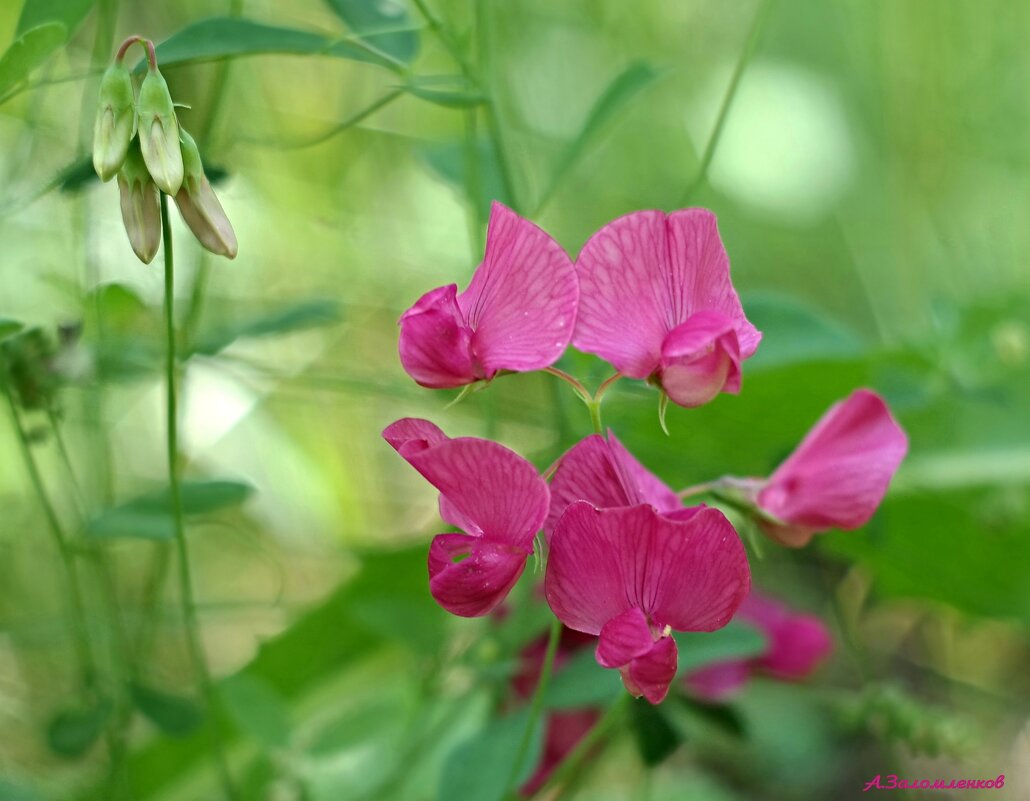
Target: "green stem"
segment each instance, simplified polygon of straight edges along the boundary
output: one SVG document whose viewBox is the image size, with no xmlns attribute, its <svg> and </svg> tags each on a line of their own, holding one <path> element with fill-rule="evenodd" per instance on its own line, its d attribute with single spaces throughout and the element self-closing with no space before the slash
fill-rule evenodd
<svg viewBox="0 0 1030 801">
<path fill-rule="evenodd" d="M 161 209 L 164 263 L 164 307 L 166 346 L 166 388 L 167 464 L 175 537 L 175 547 L 179 570 L 180 597 L 191 661 L 200 681 L 209 714 L 213 718 L 217 708 L 217 696 L 203 650 L 196 609 L 186 536 L 179 472 L 176 336 L 174 314 L 174 263 L 171 230 L 167 196 L 161 194 Z M 239 797 L 232 780 L 218 723 L 212 719 L 210 726 L 213 755 L 226 796 L 234 801 Z"/>
<path fill-rule="evenodd" d="M 762 3 L 755 15 L 743 49 L 735 66 L 731 79 L 721 103 L 714 126 L 703 153 L 695 176 L 684 195 L 680 205 L 687 205 L 692 199 L 694 194 L 704 181 L 713 158 L 727 117 L 744 71 L 754 51 L 765 23 L 775 0 L 762 0 Z"/>
<path fill-rule="evenodd" d="M 592 396 L 583 384 L 571 375 L 560 369 L 553 366 L 548 366 L 542 371 L 558 378 L 571 386 L 579 399 L 588 405 L 592 402 Z"/>
<path fill-rule="evenodd" d="M 538 681 L 530 706 L 525 730 L 518 747 L 507 782 L 505 794 L 512 793 L 523 770 L 525 760 L 530 748 L 536 728 L 541 716 L 554 665 L 562 630 L 562 622 L 555 617 L 551 625 L 547 646 Z"/>
<path fill-rule="evenodd" d="M 597 745 L 619 721 L 628 707 L 631 700 L 629 693 L 624 693 L 607 711 L 603 716 L 560 764 L 550 777 L 531 798 L 551 798 L 558 799 L 559 795 L 551 795 L 552 790 L 569 782 L 580 770 L 583 763 Z"/>
<path fill-rule="evenodd" d="M 601 413 L 601 403 L 595 399 L 587 403 L 589 410 L 594 433 L 599 434 L 603 434 L 603 429 Z"/>
<path fill-rule="evenodd" d="M 67 602 L 71 611 L 71 634 L 78 660 L 81 679 L 85 690 L 90 691 L 95 688 L 97 673 L 88 639 L 88 631 L 83 592 L 74 560 L 74 554 L 45 486 L 22 420 L 10 388 L 4 380 L 3 393 L 7 401 L 24 463 L 39 503 L 43 511 L 51 537 L 61 559 L 66 579 Z M 5 364 L 0 363 L 0 370 L 6 370 Z"/>
<path fill-rule="evenodd" d="M 476 15 L 475 29 L 477 33 L 479 61 L 478 70 L 478 84 L 488 99 L 485 105 L 487 117 L 489 135 L 497 162 L 506 198 L 514 211 L 521 214 L 523 210 L 516 194 L 512 171 L 506 155 L 497 107 L 496 98 L 488 59 L 490 54 L 489 17 L 488 9 L 481 6 L 486 0 L 475 0 L 473 8 Z"/>
</svg>

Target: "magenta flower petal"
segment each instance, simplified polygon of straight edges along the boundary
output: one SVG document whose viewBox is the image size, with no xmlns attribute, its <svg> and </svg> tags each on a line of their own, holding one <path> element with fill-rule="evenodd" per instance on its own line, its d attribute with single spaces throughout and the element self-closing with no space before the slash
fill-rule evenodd
<svg viewBox="0 0 1030 801">
<path fill-rule="evenodd" d="M 862 388 L 830 408 L 805 437 L 799 446 L 776 470 L 757 494 L 757 504 L 763 511 L 787 525 L 769 524 L 762 529 L 788 546 L 805 545 L 814 533 L 832 528 L 855 529 L 867 523 L 885 495 L 889 483 L 907 450 L 907 437 L 893 417 L 883 399 L 874 392 Z"/>
<path fill-rule="evenodd" d="M 661 683 L 670 663 L 675 674 L 675 645 L 664 644 L 671 631 L 710 631 L 726 625 L 749 590 L 750 575 L 743 547 L 728 520 L 717 509 L 702 509 L 686 520 L 670 520 L 648 504 L 602 510 L 580 500 L 567 508 L 553 532 L 545 582 L 545 595 L 552 610 L 567 627 L 601 636 L 597 654 L 600 663 L 612 667 L 630 656 L 623 678 L 630 691 L 653 700 L 665 696 Z M 643 653 L 645 631 L 653 644 Z"/>
<path fill-rule="evenodd" d="M 733 320 L 718 312 L 702 311 L 693 315 L 670 332 L 663 343 L 660 372 L 662 386 L 673 402 L 685 407 L 697 407 L 709 402 L 721 392 L 738 393 L 741 385 L 740 350 Z"/>
<path fill-rule="evenodd" d="M 677 672 L 678 652 L 675 641 L 670 637 L 662 637 L 654 643 L 653 647 L 644 655 L 633 660 L 627 669 L 621 671 L 624 683 L 628 691 L 638 697 L 643 695 L 651 704 L 659 704 L 664 699 Z"/>
<path fill-rule="evenodd" d="M 718 233 L 714 214 L 704 209 L 686 209 L 666 215 L 658 211 L 635 212 L 608 223 L 586 243 L 577 261 L 581 291 L 579 314 L 573 342 L 579 349 L 602 356 L 627 376 L 642 379 L 654 376 L 665 387 L 665 367 L 675 368 L 669 377 L 671 400 L 682 398 L 697 406 L 700 398 L 710 394 L 714 376 L 724 375 L 718 391 L 739 392 L 739 362 L 753 355 L 762 336 L 746 318 L 730 279 L 729 260 Z M 735 348 L 727 331 L 707 342 L 718 347 L 719 357 L 694 365 L 693 373 L 684 366 L 704 356 L 694 347 L 690 329 L 682 329 L 667 341 L 684 324 L 700 314 L 714 313 L 728 322 L 736 341 Z M 710 323 L 701 318 L 693 325 L 710 329 Z M 690 379 L 702 378 L 702 389 L 694 388 Z"/>
<path fill-rule="evenodd" d="M 781 602 L 753 591 L 744 602 L 738 614 L 741 619 L 748 621 L 759 627 L 768 638 L 769 646 L 765 653 L 755 661 L 755 665 L 774 677 L 787 681 L 799 680 L 807 676 L 832 652 L 833 642 L 826 625 L 818 618 L 810 615 L 795 613 Z"/>
<path fill-rule="evenodd" d="M 549 508 L 549 490 L 533 466 L 519 455 L 495 442 L 474 438 L 448 439 L 437 427 L 427 421 L 407 418 L 396 422 L 383 431 L 384 438 L 440 492 L 441 514 L 447 521 L 463 529 L 465 533 L 439 535 L 431 546 L 429 560 L 431 591 L 439 603 L 453 613 L 466 616 L 485 614 L 501 602 L 523 571 L 526 558 L 532 553 L 532 542 Z"/>
<path fill-rule="evenodd" d="M 645 614 L 637 607 L 633 607 L 611 619 L 602 627 L 596 651 L 596 658 L 599 664 L 607 668 L 619 668 L 630 663 L 634 659 L 648 653 L 654 645 L 654 639 Z"/>
<path fill-rule="evenodd" d="M 464 385 L 483 377 L 474 364 L 471 349 L 472 331 L 464 320 L 457 301 L 457 286 L 452 284 L 430 291 L 400 318 L 399 356 L 403 367 L 416 382 L 427 388 L 452 388 Z"/>
<path fill-rule="evenodd" d="M 472 351 L 489 379 L 499 370 L 530 371 L 544 368 L 554 363 L 565 352 L 574 330 L 579 298 L 578 278 L 571 260 L 559 244 L 540 228 L 496 201 L 491 209 L 484 260 L 476 271 L 467 290 L 458 297 L 458 303 L 473 332 Z"/>
<path fill-rule="evenodd" d="M 431 593 L 440 606 L 455 615 L 469 617 L 486 615 L 501 603 L 521 576 L 531 550 L 494 542 L 486 538 L 463 534 L 444 534 L 436 536 L 431 544 L 428 561 Z"/>
<path fill-rule="evenodd" d="M 635 459 L 609 430 L 607 440 L 596 434 L 586 437 L 563 454 L 551 482 L 551 507 L 543 529 L 549 539 L 560 516 L 572 502 L 584 500 L 599 508 L 610 508 L 648 503 L 664 513 L 683 509 L 682 503 L 673 491 Z"/>
</svg>

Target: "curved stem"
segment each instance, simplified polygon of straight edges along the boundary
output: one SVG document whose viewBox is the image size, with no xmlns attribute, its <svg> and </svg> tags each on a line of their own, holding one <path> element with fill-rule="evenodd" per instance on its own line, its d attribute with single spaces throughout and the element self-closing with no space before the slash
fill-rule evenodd
<svg viewBox="0 0 1030 801">
<path fill-rule="evenodd" d="M 45 486 L 22 420 L 10 388 L 4 379 L 2 391 L 7 401 L 24 463 L 39 503 L 44 513 L 51 536 L 62 562 L 66 580 L 66 588 L 71 615 L 71 631 L 84 689 L 93 690 L 96 680 L 96 668 L 89 644 L 87 622 L 83 592 L 74 560 L 74 553 Z M 5 365 L 0 361 L 0 368 L 6 370 Z"/>
<path fill-rule="evenodd" d="M 545 654 L 541 667 L 541 671 L 531 704 L 525 730 L 517 751 L 507 783 L 505 794 L 512 792 L 523 770 L 523 765 L 531 744 L 536 727 L 541 715 L 557 652 L 562 630 L 562 622 L 556 618 L 552 622 Z"/>
<path fill-rule="evenodd" d="M 577 774 L 585 760 L 597 745 L 619 721 L 630 703 L 631 696 L 626 692 L 610 707 L 604 715 L 565 758 L 548 779 L 531 798 L 557 798 L 561 795 L 551 795 L 552 790 L 566 783 Z"/>
<path fill-rule="evenodd" d="M 603 434 L 603 427 L 601 415 L 601 404 L 597 399 L 591 401 L 587 404 L 590 413 L 592 425 L 595 433 L 600 435 Z"/>
<path fill-rule="evenodd" d="M 566 372 L 555 367 L 550 366 L 543 369 L 544 372 L 555 376 L 571 386 L 581 400 L 588 405 L 592 402 L 592 396 L 583 384 Z"/>
<path fill-rule="evenodd" d="M 216 693 L 203 650 L 195 604 L 187 543 L 179 473 L 176 375 L 177 371 L 176 338 L 174 315 L 174 263 L 171 230 L 167 196 L 161 193 L 161 211 L 164 263 L 164 306 L 166 345 L 166 394 L 167 456 L 169 487 L 173 516 L 176 552 L 179 570 L 181 602 L 191 660 L 199 678 L 209 714 L 213 718 L 217 705 Z M 213 754 L 226 795 L 234 801 L 239 797 L 230 774 L 218 721 L 212 719 L 210 723 Z"/>
<path fill-rule="evenodd" d="M 692 485 L 677 492 L 677 496 L 682 500 L 693 496 L 708 493 L 718 485 L 718 480 Z"/>
</svg>

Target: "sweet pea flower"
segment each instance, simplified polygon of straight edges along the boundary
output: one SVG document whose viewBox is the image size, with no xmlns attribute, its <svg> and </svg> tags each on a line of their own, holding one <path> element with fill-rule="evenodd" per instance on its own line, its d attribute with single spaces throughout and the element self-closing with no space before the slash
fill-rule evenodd
<svg viewBox="0 0 1030 801">
<path fill-rule="evenodd" d="M 522 574 L 536 534 L 548 511 L 549 488 L 529 462 L 498 443 L 477 438 L 449 438 L 435 425 L 422 419 L 404 418 L 390 425 L 382 433 L 387 442 L 440 492 L 440 516 L 448 523 L 462 529 L 462 533 L 444 533 L 433 538 L 428 557 L 431 594 L 441 607 L 456 615 L 470 617 L 485 615 L 501 603 Z"/>
<path fill-rule="evenodd" d="M 624 376 L 656 382 L 673 402 L 686 407 L 702 406 L 721 392 L 738 394 L 741 384 L 741 362 L 753 355 L 762 336 L 746 318 L 730 279 L 729 259 L 718 233 L 715 215 L 706 209 L 688 208 L 667 215 L 660 211 L 639 211 L 619 218 L 602 227 L 584 246 L 575 265 L 580 279 L 581 300 L 573 344 L 612 363 Z"/>
<path fill-rule="evenodd" d="M 697 506 L 678 519 L 666 518 L 648 504 L 601 510 L 582 500 L 567 507 L 552 535 L 545 579 L 545 595 L 553 612 L 568 628 L 600 636 L 595 654 L 602 667 L 619 670 L 628 692 L 656 704 L 663 700 L 676 673 L 678 652 L 671 631 L 713 631 L 726 625 L 749 591 L 750 573 L 744 549 L 731 524 L 719 510 Z"/>
<path fill-rule="evenodd" d="M 766 638 L 767 643 L 763 652 L 754 658 L 716 663 L 690 673 L 685 679 L 686 687 L 697 697 L 711 701 L 722 701 L 738 692 L 754 673 L 763 673 L 783 681 L 799 681 L 809 676 L 831 653 L 833 645 L 828 629 L 820 619 L 811 615 L 795 613 L 777 600 L 753 591 L 744 601 L 735 618 L 753 624 Z"/>
<path fill-rule="evenodd" d="M 403 367 L 416 382 L 428 388 L 452 388 L 492 378 L 501 370 L 524 372 L 549 367 L 565 352 L 575 325 L 579 291 L 575 267 L 560 245 L 542 230 L 496 201 L 492 207 L 488 228 L 485 254 L 467 289 L 459 294 L 455 283 L 435 289 L 422 296 L 400 319 L 399 353 Z"/>
<path fill-rule="evenodd" d="M 632 506 L 647 502 L 662 514 L 693 513 L 684 507 L 676 494 L 657 477 L 645 468 L 619 441 L 610 430 L 606 439 L 596 433 L 583 439 L 561 456 L 551 482 L 551 507 L 543 528 L 549 541 L 556 524 L 567 507 L 578 500 L 584 500 L 599 508 L 610 508 Z"/>
<path fill-rule="evenodd" d="M 793 453 L 763 482 L 758 482 L 751 490 L 754 501 L 768 519 L 759 519 L 759 526 L 772 538 L 786 546 L 800 547 L 808 543 L 814 534 L 834 528 L 853 530 L 866 524 L 882 501 L 890 481 L 907 451 L 907 438 L 881 397 L 868 389 L 860 389 L 830 408 L 808 433 Z"/>
</svg>

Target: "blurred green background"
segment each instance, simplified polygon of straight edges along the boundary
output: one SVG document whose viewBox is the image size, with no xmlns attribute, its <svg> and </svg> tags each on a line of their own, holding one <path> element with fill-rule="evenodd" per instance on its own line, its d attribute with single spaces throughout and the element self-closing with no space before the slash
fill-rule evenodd
<svg viewBox="0 0 1030 801">
<path fill-rule="evenodd" d="M 1008 777 L 1003 797 L 1030 798 L 1030 425 L 1030 49 L 1030 5 L 999 0 L 675 1 L 308 0 L 287 4 L 258 1 L 3 0 L 0 16 L 0 317 L 24 324 L 0 326 L 17 416 L 0 412 L 0 799 L 192 799 L 221 797 L 208 749 L 215 729 L 227 740 L 231 769 L 245 799 L 490 800 L 490 775 L 505 770 L 510 677 L 518 649 L 548 624 L 527 569 L 512 620 L 459 620 L 440 612 L 429 597 L 423 561 L 430 536 L 441 530 L 433 491 L 378 436 L 398 416 L 430 417 L 452 435 L 494 436 L 543 467 L 590 429 L 589 416 L 568 390 L 546 374 L 506 378 L 450 407 L 456 393 L 418 389 L 396 360 L 396 317 L 428 288 L 469 279 L 481 253 L 489 200 L 497 198 L 543 225 L 572 254 L 607 220 L 636 209 L 703 205 L 715 210 L 747 313 L 766 337 L 745 370 L 744 391 L 697 410 L 670 409 L 668 438 L 658 428 L 656 392 L 624 380 L 605 399 L 605 421 L 644 462 L 675 488 L 727 474 L 766 475 L 829 405 L 860 385 L 883 393 L 911 437 L 911 450 L 881 511 L 864 531 L 830 534 L 800 553 L 767 546 L 751 559 L 756 585 L 822 617 L 835 633 L 835 657 L 811 682 L 795 687 L 758 679 L 726 710 L 668 701 L 660 724 L 626 724 L 564 798 L 710 801 L 855 798 L 875 774 L 947 780 Z M 98 75 L 122 38 L 137 32 L 155 40 L 184 125 L 195 134 L 241 246 L 236 262 L 205 257 L 174 214 L 184 407 L 181 416 L 191 552 L 204 643 L 218 687 L 219 708 L 204 712 L 188 656 L 166 530 L 160 262 L 141 266 L 126 242 L 114 185 L 96 182 L 88 162 Z M 13 424 L 20 423 L 81 585 L 82 615 L 69 617 L 68 579 Z M 610 368 L 571 350 L 560 365 L 595 388 Z M 657 729 L 667 754 L 636 746 Z M 612 677 L 597 667 L 583 686 Z"/>
</svg>

